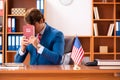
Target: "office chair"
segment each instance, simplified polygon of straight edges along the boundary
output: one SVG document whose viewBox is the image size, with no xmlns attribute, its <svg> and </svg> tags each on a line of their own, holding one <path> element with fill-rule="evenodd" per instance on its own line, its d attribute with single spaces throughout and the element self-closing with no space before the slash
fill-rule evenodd
<svg viewBox="0 0 120 80">
<path fill-rule="evenodd" d="M 71 54 L 74 41 L 74 38 L 76 37 L 72 36 L 65 36 L 64 40 L 65 40 L 64 53 L 63 57 L 62 58 L 62 62 L 61 60 L 62 64 L 68 65 L 66 64 L 73 64 L 73 62 L 71 58 L 70 57 Z"/>
</svg>

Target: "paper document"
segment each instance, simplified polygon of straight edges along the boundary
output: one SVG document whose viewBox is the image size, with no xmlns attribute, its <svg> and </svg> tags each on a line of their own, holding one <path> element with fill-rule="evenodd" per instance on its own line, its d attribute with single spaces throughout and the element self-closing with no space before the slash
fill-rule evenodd
<svg viewBox="0 0 120 80">
<path fill-rule="evenodd" d="M 99 66 L 99 69 L 120 69 L 120 66 Z"/>
<path fill-rule="evenodd" d="M 10 67 L 0 66 L 0 70 L 17 70 L 21 68 L 19 67 Z"/>
</svg>

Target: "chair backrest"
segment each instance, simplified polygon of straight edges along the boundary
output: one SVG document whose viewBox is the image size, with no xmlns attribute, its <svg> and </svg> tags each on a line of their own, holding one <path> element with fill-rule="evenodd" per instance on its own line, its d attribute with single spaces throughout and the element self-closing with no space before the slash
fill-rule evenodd
<svg viewBox="0 0 120 80">
<path fill-rule="evenodd" d="M 72 36 L 65 36 L 65 40 L 64 38 L 65 42 L 64 51 L 64 53 L 68 53 L 72 51 L 72 49 L 74 41 L 74 37 Z"/>
<path fill-rule="evenodd" d="M 62 60 L 62 64 L 73 64 L 73 62 L 71 58 L 70 57 L 71 54 L 74 41 L 74 38 L 76 37 L 70 36 L 65 36 L 65 39 L 63 40 L 65 40 L 64 53 Z"/>
</svg>

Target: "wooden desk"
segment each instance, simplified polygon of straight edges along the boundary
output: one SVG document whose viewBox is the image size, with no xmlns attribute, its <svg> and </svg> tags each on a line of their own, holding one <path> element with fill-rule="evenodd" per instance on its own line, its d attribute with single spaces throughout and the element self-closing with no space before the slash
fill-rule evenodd
<svg viewBox="0 0 120 80">
<path fill-rule="evenodd" d="M 101 70 L 97 68 L 99 67 L 91 67 L 85 66 L 81 66 L 81 70 L 73 70 L 73 66 L 71 65 L 56 65 L 52 66 L 24 66 L 26 67 L 18 70 L 0 70 L 0 80 L 120 80 L 120 77 L 116 77 L 115 78 L 114 73 L 120 73 L 120 70 Z"/>
</svg>

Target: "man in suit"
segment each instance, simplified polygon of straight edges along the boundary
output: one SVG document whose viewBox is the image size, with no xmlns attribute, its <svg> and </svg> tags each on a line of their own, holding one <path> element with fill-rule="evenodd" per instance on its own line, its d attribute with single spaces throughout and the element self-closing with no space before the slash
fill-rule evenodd
<svg viewBox="0 0 120 80">
<path fill-rule="evenodd" d="M 28 53 L 30 54 L 30 65 L 56 65 L 60 64 L 62 57 L 62 56 L 64 52 L 64 36 L 62 32 L 57 30 L 54 28 L 53 28 L 46 23 L 45 22 L 43 14 L 37 9 L 33 8 L 32 8 L 28 10 L 27 11 L 24 17 L 26 23 L 29 24 L 34 25 L 35 29 L 35 33 L 36 35 L 41 34 L 42 36 L 40 40 L 40 42 L 38 38 L 38 37 L 31 36 L 29 39 L 26 39 L 26 38 L 24 35 L 21 42 L 21 46 L 17 52 L 14 58 L 14 62 L 17 63 L 22 63 L 25 59 Z"/>
</svg>

